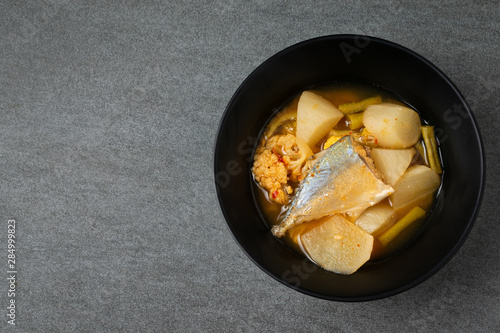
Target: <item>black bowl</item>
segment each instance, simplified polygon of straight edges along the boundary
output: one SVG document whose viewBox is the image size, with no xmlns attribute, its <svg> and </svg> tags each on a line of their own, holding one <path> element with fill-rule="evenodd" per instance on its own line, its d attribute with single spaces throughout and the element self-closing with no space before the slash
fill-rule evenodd
<svg viewBox="0 0 500 333">
<path fill-rule="evenodd" d="M 215 145 L 214 160 L 215 164 L 214 173 L 217 195 L 225 219 L 236 240 L 251 259 L 269 275 L 284 284 L 303 293 L 326 299 L 341 301 L 361 301 L 377 299 L 393 295 L 414 287 L 434 274 L 448 262 L 467 238 L 479 210 L 485 182 L 485 163 L 481 137 L 470 108 L 457 88 L 441 71 L 421 56 L 399 45 L 373 37 L 354 35 L 333 35 L 308 40 L 289 47 L 273 56 L 253 71 L 237 90 L 228 105 L 220 123 Z M 366 264 L 353 274 L 346 276 L 325 271 L 291 250 L 273 236 L 261 215 L 252 191 L 251 163 L 257 137 L 271 116 L 292 97 L 311 87 L 336 81 L 356 81 L 374 84 L 393 92 L 419 112 L 425 120 L 436 127 L 444 166 L 443 183 L 431 215 L 418 237 L 403 250 L 383 261 Z"/>
</svg>

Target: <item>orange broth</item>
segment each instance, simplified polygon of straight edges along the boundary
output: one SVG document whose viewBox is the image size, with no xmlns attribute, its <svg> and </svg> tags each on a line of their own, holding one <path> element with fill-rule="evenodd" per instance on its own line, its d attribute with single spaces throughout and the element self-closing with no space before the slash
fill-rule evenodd
<svg viewBox="0 0 500 333">
<path fill-rule="evenodd" d="M 376 86 L 366 84 L 354 83 L 336 83 L 330 85 L 310 90 L 328 100 L 337 107 L 341 104 L 355 102 L 378 95 L 382 97 L 382 101 L 409 106 L 394 94 L 386 90 Z M 386 258 L 405 246 L 414 239 L 421 229 L 425 222 L 426 216 L 415 222 L 401 233 L 384 248 L 376 238 L 387 230 L 390 226 L 374 234 L 374 244 L 371 257 L 371 261 L 380 260 Z M 281 216 L 286 210 L 293 199 L 293 193 L 288 204 L 282 205 L 273 202 L 269 199 L 267 191 L 263 189 L 254 181 L 254 190 L 259 208 L 268 225 L 271 226 L 279 224 Z M 318 221 L 310 221 L 298 225 L 289 230 L 282 239 L 285 244 L 295 251 L 304 256 L 309 257 L 300 244 L 300 235 L 307 230 L 317 225 Z M 427 211 L 434 203 L 435 195 L 423 198 L 417 205 Z M 426 161 L 426 157 L 421 155 L 416 148 L 416 153 L 410 165 L 419 164 L 427 165 Z M 349 129 L 346 117 L 343 117 L 334 128 L 336 130 L 342 130 Z M 287 108 L 291 110 L 296 110 L 300 94 L 280 110 Z M 314 154 L 321 151 L 324 143 L 328 137 L 327 134 L 313 149 Z M 401 219 L 406 212 L 396 213 L 395 221 Z M 392 206 L 389 198 L 385 198 L 381 203 L 385 203 Z M 273 134 L 280 134 L 279 126 Z M 299 184 L 289 184 L 295 189 Z M 425 147 L 422 139 L 420 139 L 422 146 Z M 362 129 L 352 131 L 359 133 Z M 350 219 L 351 222 L 356 222 Z"/>
</svg>

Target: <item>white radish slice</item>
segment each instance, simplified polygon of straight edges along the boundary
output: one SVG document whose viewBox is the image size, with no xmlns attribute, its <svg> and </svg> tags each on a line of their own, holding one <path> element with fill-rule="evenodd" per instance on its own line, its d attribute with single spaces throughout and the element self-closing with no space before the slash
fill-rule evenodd
<svg viewBox="0 0 500 333">
<path fill-rule="evenodd" d="M 405 148 L 410 147 L 417 143 L 421 133 L 420 131 L 421 121 L 419 115 L 413 110 L 407 107 L 395 104 L 387 103 L 372 105 L 368 106 L 364 112 L 363 119 L 363 123 L 368 132 L 374 136 L 376 145 L 386 148 Z"/>
<path fill-rule="evenodd" d="M 336 215 L 323 219 L 325 221 L 303 233 L 300 238 L 303 247 L 312 260 L 325 269 L 340 274 L 352 274 L 362 266 L 370 258 L 373 247 L 373 237 L 340 215 Z"/>
<path fill-rule="evenodd" d="M 376 169 L 381 172 L 386 183 L 394 185 L 404 173 L 410 164 L 416 152 L 414 148 L 400 149 L 373 148 L 371 151 L 371 156 L 374 161 Z"/>
<path fill-rule="evenodd" d="M 373 235 L 387 228 L 392 225 L 395 221 L 395 213 L 394 209 L 387 205 L 388 204 L 381 204 L 383 203 L 367 208 L 359 217 L 356 221 L 355 224 L 362 229 L 368 233 Z"/>
<path fill-rule="evenodd" d="M 433 170 L 428 167 L 421 165 L 415 165 L 408 168 L 407 170 L 400 179 L 394 186 L 394 192 L 390 197 L 393 207 L 397 212 L 399 214 L 404 214 L 412 208 L 416 206 L 426 209 L 428 204 L 433 201 L 433 196 L 441 184 L 440 176 L 436 174 Z"/>
<path fill-rule="evenodd" d="M 309 91 L 304 91 L 301 96 L 298 103 L 296 136 L 308 144 L 312 148 L 332 129 L 343 116 L 343 113 L 336 108 L 333 104 L 321 96 Z"/>
</svg>

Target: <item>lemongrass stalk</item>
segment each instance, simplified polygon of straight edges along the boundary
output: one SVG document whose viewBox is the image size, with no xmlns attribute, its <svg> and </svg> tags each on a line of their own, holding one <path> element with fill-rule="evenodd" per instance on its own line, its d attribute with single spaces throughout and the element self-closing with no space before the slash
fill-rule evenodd
<svg viewBox="0 0 500 333">
<path fill-rule="evenodd" d="M 417 206 L 408 212 L 408 213 L 389 229 L 382 234 L 378 239 L 383 246 L 387 246 L 394 238 L 413 223 L 419 220 L 424 217 L 426 213 L 423 209 Z"/>
</svg>

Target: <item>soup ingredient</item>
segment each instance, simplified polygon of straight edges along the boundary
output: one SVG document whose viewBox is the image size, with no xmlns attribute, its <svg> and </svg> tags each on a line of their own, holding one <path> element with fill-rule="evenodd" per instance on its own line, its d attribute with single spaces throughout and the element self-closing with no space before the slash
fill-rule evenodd
<svg viewBox="0 0 500 333">
<path fill-rule="evenodd" d="M 436 164 L 440 167 L 438 144 L 432 127 L 423 124 L 417 112 L 407 107 L 391 94 L 375 87 L 360 87 L 344 84 L 333 87 L 319 87 L 296 96 L 271 119 L 262 136 L 254 157 L 253 176 L 261 191 L 256 191 L 274 235 L 280 238 L 294 250 L 306 256 L 324 269 L 341 274 L 351 274 L 367 261 L 384 259 L 409 242 L 422 226 L 441 182 Z"/>
<path fill-rule="evenodd" d="M 366 128 L 363 128 L 360 134 L 358 141 L 359 142 L 362 144 L 372 148 L 378 146 L 377 141 L 373 134 L 370 133 Z"/>
<path fill-rule="evenodd" d="M 265 189 L 268 193 L 270 200 L 277 203 L 282 204 L 286 203 L 288 200 L 288 194 L 292 193 L 291 187 L 288 191 L 287 181 L 288 183 L 287 170 L 282 158 L 268 149 L 266 149 L 256 158 L 252 169 L 255 179 L 263 189 Z"/>
<path fill-rule="evenodd" d="M 349 123 L 349 125 L 348 125 L 351 130 L 355 130 L 360 128 L 363 127 L 363 112 L 358 112 L 360 113 L 351 114 L 346 116 L 347 119 Z"/>
<path fill-rule="evenodd" d="M 441 182 L 440 177 L 431 168 L 421 165 L 414 165 L 409 167 L 400 179 L 394 186 L 394 192 L 390 197 L 394 209 L 402 214 L 406 211 L 420 203 L 422 205 L 432 202 L 433 196 L 439 187 Z"/>
<path fill-rule="evenodd" d="M 376 205 L 368 208 L 359 216 L 360 217 L 356 220 L 355 224 L 369 234 L 373 235 L 391 226 L 394 222 L 395 216 L 395 212 L 393 208 L 386 204 L 380 203 Z"/>
<path fill-rule="evenodd" d="M 336 135 L 332 135 L 326 140 L 324 144 L 323 149 L 327 149 L 333 145 L 335 143 L 340 140 L 343 136 Z"/>
<path fill-rule="evenodd" d="M 289 180 L 297 182 L 302 178 L 301 170 L 302 164 L 313 154 L 308 146 L 290 133 L 285 135 L 276 135 L 271 137 L 260 150 L 258 150 L 254 159 L 254 164 L 252 170 L 255 179 L 261 187 L 267 190 L 270 200 L 280 204 L 285 204 L 289 199 L 289 195 L 293 192 L 292 188 L 288 184 Z"/>
<path fill-rule="evenodd" d="M 304 91 L 301 96 L 298 103 L 297 114 L 297 125 L 296 136 L 305 142 L 312 148 L 334 127 L 343 116 L 343 114 L 330 102 L 321 96 L 309 91 Z"/>
<path fill-rule="evenodd" d="M 398 235 L 404 230 L 417 221 L 424 217 L 426 213 L 422 208 L 416 206 L 394 225 L 380 236 L 378 239 L 382 245 L 386 246 Z"/>
<path fill-rule="evenodd" d="M 428 160 L 431 168 L 433 170 L 438 174 L 442 174 L 442 170 L 440 160 L 437 150 L 437 145 L 433 126 L 426 126 L 421 126 L 422 137 L 423 137 L 426 148 Z"/>
<path fill-rule="evenodd" d="M 373 148 L 371 151 L 371 156 L 374 161 L 376 167 L 382 174 L 387 183 L 393 186 L 400 178 L 404 173 L 410 164 L 416 152 L 414 148 L 400 149 Z"/>
<path fill-rule="evenodd" d="M 373 237 L 340 215 L 336 215 L 325 218 L 324 222 L 304 232 L 300 238 L 303 247 L 312 260 L 325 269 L 340 274 L 352 274 L 367 261 L 370 259 L 373 245 Z"/>
<path fill-rule="evenodd" d="M 324 150 L 328 148 L 343 137 L 351 135 L 357 142 L 360 135 L 360 134 L 361 133 L 350 130 L 337 130 L 333 129 L 329 132 L 329 136 L 323 145 L 323 150 Z"/>
<path fill-rule="evenodd" d="M 420 133 L 421 121 L 419 115 L 412 109 L 400 105 L 389 103 L 380 103 L 382 104 L 370 105 L 366 108 L 363 117 L 363 122 L 366 128 L 374 137 L 377 144 L 382 147 L 387 148 L 404 148 L 414 146 L 420 137 Z"/>
<path fill-rule="evenodd" d="M 343 114 L 348 115 L 363 111 L 370 105 L 374 104 L 378 104 L 382 102 L 382 98 L 379 96 L 374 96 L 376 97 L 372 97 L 356 102 L 347 103 L 339 105 L 339 109 Z"/>
<path fill-rule="evenodd" d="M 425 154 L 425 150 L 420 140 L 415 146 L 414 146 L 417 151 L 424 161 L 426 165 L 429 165 L 426 153 Z"/>
<path fill-rule="evenodd" d="M 292 174 L 294 175 L 298 175 L 294 178 L 291 178 L 292 181 L 297 182 L 302 181 L 304 176 L 306 172 L 302 169 L 301 168 L 304 164 L 313 154 L 312 150 L 309 147 L 304 141 L 298 138 L 296 138 L 297 148 L 298 146 L 300 153 L 301 151 L 301 157 L 292 163 L 291 167 L 293 167 L 293 171 Z"/>
<path fill-rule="evenodd" d="M 379 202 L 394 192 L 392 187 L 384 183 L 362 145 L 357 144 L 351 136 L 345 136 L 328 149 L 321 152 L 322 156 L 311 168 L 301 183 L 293 200 L 286 212 L 280 224 L 273 227 L 272 231 L 275 236 L 282 237 L 288 229 L 300 223 L 339 213 L 345 213 L 354 217 L 358 216 L 367 208 Z"/>
<path fill-rule="evenodd" d="M 265 132 L 265 137 L 271 137 L 279 126 L 280 126 L 287 122 L 291 122 L 296 121 L 297 115 L 297 110 L 289 106 L 274 116 L 268 125 Z"/>
</svg>

